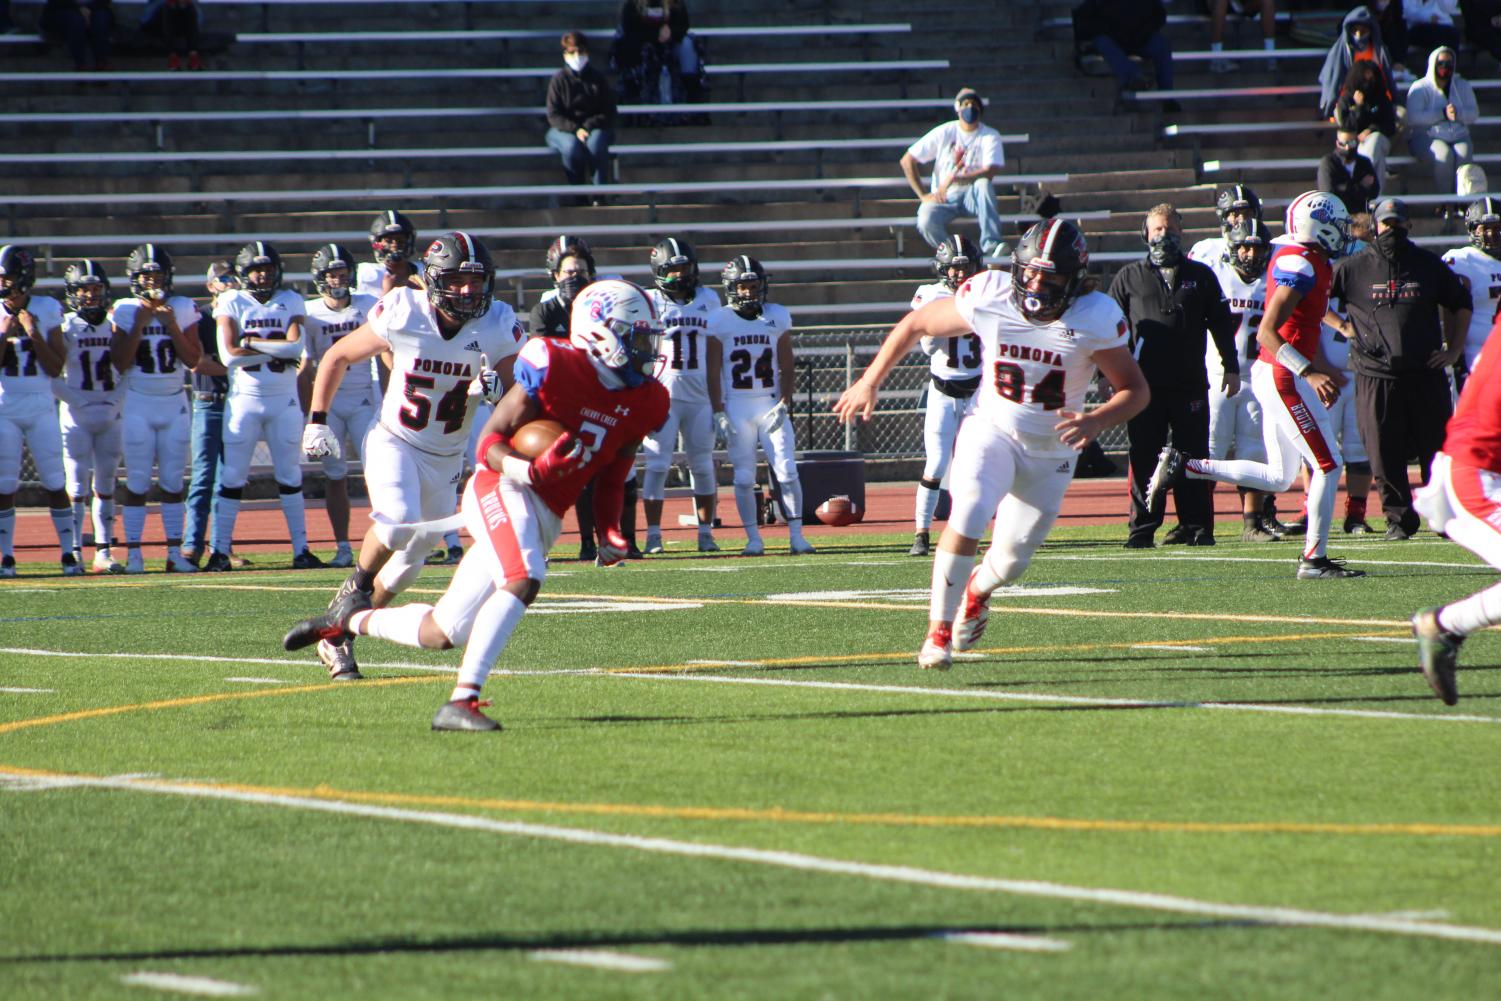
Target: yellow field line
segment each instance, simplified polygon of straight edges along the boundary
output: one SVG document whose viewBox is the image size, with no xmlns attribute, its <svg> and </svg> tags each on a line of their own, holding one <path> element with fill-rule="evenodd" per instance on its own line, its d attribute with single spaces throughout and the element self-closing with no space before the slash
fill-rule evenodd
<svg viewBox="0 0 1501 1001">
<path fill-rule="evenodd" d="M 514 813 L 537 813 L 784 824 L 980 829 L 1015 829 L 1097 833 L 1265 834 L 1501 838 L 1501 825 L 1413 823 L 1347 823 L 1280 821 L 1163 821 L 999 815 L 935 815 L 880 812 L 872 813 L 791 810 L 779 807 L 728 807 L 614 803 L 582 803 L 345 790 L 323 785 L 308 788 L 180 781 L 175 785 L 250 794 L 321 799 L 327 801 L 395 806 L 454 807 Z M 104 777 L 86 776 L 0 764 L 0 775 L 51 781 L 84 780 L 101 781 Z M 132 784 L 132 780 L 121 780 L 123 787 Z"/>
</svg>

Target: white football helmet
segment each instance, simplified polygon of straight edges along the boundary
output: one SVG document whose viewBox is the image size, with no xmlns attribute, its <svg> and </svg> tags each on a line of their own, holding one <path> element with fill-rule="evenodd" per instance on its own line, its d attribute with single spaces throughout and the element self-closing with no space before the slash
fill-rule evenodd
<svg viewBox="0 0 1501 1001">
<path fill-rule="evenodd" d="M 1348 241 L 1349 216 L 1342 199 L 1330 193 L 1321 191 L 1309 191 L 1300 195 L 1288 206 L 1285 216 L 1285 230 L 1288 237 L 1299 243 L 1317 245 L 1333 258 L 1342 253 Z"/>
<path fill-rule="evenodd" d="M 604 279 L 588 285 L 576 296 L 571 307 L 570 340 L 575 347 L 587 352 L 604 366 L 622 377 L 628 385 L 638 385 L 653 373 L 656 364 L 663 327 L 654 307 L 642 289 L 631 282 L 617 279 Z"/>
</svg>

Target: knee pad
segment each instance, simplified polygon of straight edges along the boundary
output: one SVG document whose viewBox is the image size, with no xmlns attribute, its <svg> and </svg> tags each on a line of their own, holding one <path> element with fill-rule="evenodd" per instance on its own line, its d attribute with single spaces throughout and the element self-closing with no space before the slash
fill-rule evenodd
<svg viewBox="0 0 1501 1001">
<path fill-rule="evenodd" d="M 927 477 L 922 477 L 919 481 L 920 486 L 929 490 L 939 490 L 941 486 L 941 480 Z"/>
<path fill-rule="evenodd" d="M 278 490 L 280 495 L 290 495 L 302 493 L 302 488 L 300 484 L 296 485 L 290 485 L 278 483 Z"/>
<path fill-rule="evenodd" d="M 755 477 L 754 468 L 749 468 L 743 471 L 737 467 L 734 472 L 733 479 L 733 486 L 737 489 L 743 488 L 748 489 L 753 488 L 755 484 Z"/>
<path fill-rule="evenodd" d="M 415 561 L 407 559 L 407 550 L 398 550 L 387 563 L 378 575 L 379 582 L 388 592 L 394 594 L 402 592 L 412 584 L 420 574 L 423 567 L 422 557 L 426 554 L 414 554 Z M 457 644 L 457 640 L 451 634 L 449 638 Z"/>
<path fill-rule="evenodd" d="M 1360 461 L 1347 464 L 1346 469 L 1348 474 L 1359 474 L 1372 475 L 1372 468 L 1369 461 Z"/>
<path fill-rule="evenodd" d="M 231 500 L 238 500 L 242 499 L 244 486 L 238 487 L 221 486 L 218 492 L 219 496 Z M 139 491 L 132 491 L 133 493 L 142 494 L 145 492 Z"/>
<path fill-rule="evenodd" d="M 454 648 L 462 648 L 466 644 L 478 614 L 479 607 L 463 607 L 462 603 L 445 603 L 440 600 L 433 608 L 431 614 L 434 622 L 441 630 Z"/>
<path fill-rule="evenodd" d="M 711 494 L 717 491 L 717 484 L 712 457 L 704 456 L 700 459 L 695 459 L 690 466 L 691 488 L 696 497 Z"/>
</svg>

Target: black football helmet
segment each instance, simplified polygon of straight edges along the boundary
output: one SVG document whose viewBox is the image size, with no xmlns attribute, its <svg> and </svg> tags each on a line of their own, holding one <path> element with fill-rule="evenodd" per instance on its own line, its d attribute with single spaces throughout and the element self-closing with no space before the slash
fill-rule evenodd
<svg viewBox="0 0 1501 1001">
<path fill-rule="evenodd" d="M 0 299 L 27 293 L 34 286 L 36 274 L 34 257 L 27 249 L 14 245 L 6 245 L 0 248 Z"/>
<path fill-rule="evenodd" d="M 395 210 L 388 210 L 377 216 L 370 226 L 370 235 L 374 260 L 383 264 L 389 261 L 410 259 L 414 255 L 417 236 L 413 225 L 407 217 Z M 384 241 L 393 237 L 398 238 L 395 246 L 388 246 Z"/>
<path fill-rule="evenodd" d="M 724 265 L 721 275 L 726 294 L 727 303 L 733 311 L 747 319 L 752 319 L 760 315 L 766 301 L 769 282 L 763 264 L 748 255 L 739 255 Z"/>
<path fill-rule="evenodd" d="M 1013 254 L 1012 265 L 1013 294 L 1018 309 L 1026 318 L 1036 323 L 1049 323 L 1057 321 L 1081 294 L 1087 275 L 1088 249 L 1085 237 L 1074 223 L 1055 217 L 1035 224 L 1025 233 Z"/>
<path fill-rule="evenodd" d="M 282 287 L 283 271 L 281 258 L 277 250 L 269 243 L 262 241 L 254 241 L 243 246 L 235 258 L 235 269 L 240 281 L 241 287 L 262 303 L 266 303 Z M 264 271 L 270 269 L 270 274 L 258 282 L 251 278 L 251 271 Z"/>
<path fill-rule="evenodd" d="M 455 232 L 436 239 L 428 248 L 423 259 L 423 280 L 430 306 L 450 317 L 465 322 L 481 317 L 489 310 L 493 300 L 494 278 L 494 265 L 488 250 L 475 238 L 464 232 Z M 465 279 L 478 275 L 483 280 L 476 291 L 454 286 L 456 282 L 468 286 Z"/>
<path fill-rule="evenodd" d="M 109 279 L 103 268 L 95 260 L 85 259 L 68 266 L 64 272 L 65 302 L 68 308 L 94 326 L 102 323 L 106 315 L 111 286 Z"/>
<path fill-rule="evenodd" d="M 1262 220 L 1262 206 L 1259 198 L 1250 187 L 1242 184 L 1236 184 L 1218 193 L 1216 200 L 1216 210 L 1221 226 L 1222 234 L 1227 240 L 1232 223 L 1229 219 L 1230 213 L 1248 214 L 1258 221 Z"/>
<path fill-rule="evenodd" d="M 959 285 L 982 269 L 983 263 L 981 251 L 972 241 L 961 235 L 949 236 L 938 248 L 932 262 L 935 274 L 942 283 L 952 290 L 957 290 Z M 956 279 L 952 276 L 951 271 L 959 271 L 961 276 Z"/>
<path fill-rule="evenodd" d="M 1470 237 L 1471 244 L 1490 256 L 1501 259 L 1501 203 L 1489 196 L 1484 196 L 1466 208 L 1464 222 Z"/>
<path fill-rule="evenodd" d="M 166 298 L 173 293 L 174 265 L 170 254 L 158 245 L 148 243 L 135 247 L 127 257 L 126 270 L 131 294 L 139 298 Z M 148 276 L 154 280 L 154 284 L 148 284 Z"/>
<path fill-rule="evenodd" d="M 545 263 L 549 275 L 556 277 L 562 262 L 566 257 L 573 256 L 580 258 L 587 263 L 591 276 L 596 270 L 596 264 L 589 244 L 582 238 L 565 234 L 560 236 L 550 244 L 546 253 Z"/>
<path fill-rule="evenodd" d="M 339 300 L 348 300 L 352 292 L 354 273 L 354 262 L 347 249 L 337 244 L 331 243 L 320 246 L 312 256 L 311 271 L 315 289 L 320 295 Z M 345 273 L 343 285 L 330 285 L 328 281 L 329 272 L 342 269 Z"/>
<path fill-rule="evenodd" d="M 1226 237 L 1227 247 L 1225 259 L 1243 280 L 1250 282 L 1265 274 L 1272 248 L 1270 229 L 1260 220 L 1250 220 L 1233 225 Z M 1239 250 L 1243 247 L 1251 248 L 1249 255 L 1242 255 Z"/>
<path fill-rule="evenodd" d="M 650 263 L 656 287 L 665 294 L 681 302 L 688 302 L 692 300 L 700 284 L 699 265 L 694 248 L 685 240 L 669 237 L 658 242 L 651 250 Z M 675 273 L 686 267 L 686 271 Z"/>
</svg>

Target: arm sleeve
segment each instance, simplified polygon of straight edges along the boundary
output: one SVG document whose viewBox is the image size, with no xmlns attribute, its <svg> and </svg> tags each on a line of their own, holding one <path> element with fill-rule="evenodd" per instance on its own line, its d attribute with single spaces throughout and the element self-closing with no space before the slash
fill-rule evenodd
<svg viewBox="0 0 1501 1001">
<path fill-rule="evenodd" d="M 634 452 L 624 451 L 615 456 L 596 476 L 593 482 L 593 509 L 597 537 L 604 538 L 608 532 L 619 532 L 624 503 L 624 488 L 626 479 L 634 463 Z"/>
<path fill-rule="evenodd" d="M 549 364 L 550 357 L 546 339 L 532 339 L 525 344 L 514 361 L 514 377 L 517 384 L 521 385 L 532 399 L 540 401 L 540 394 Z"/>
</svg>

